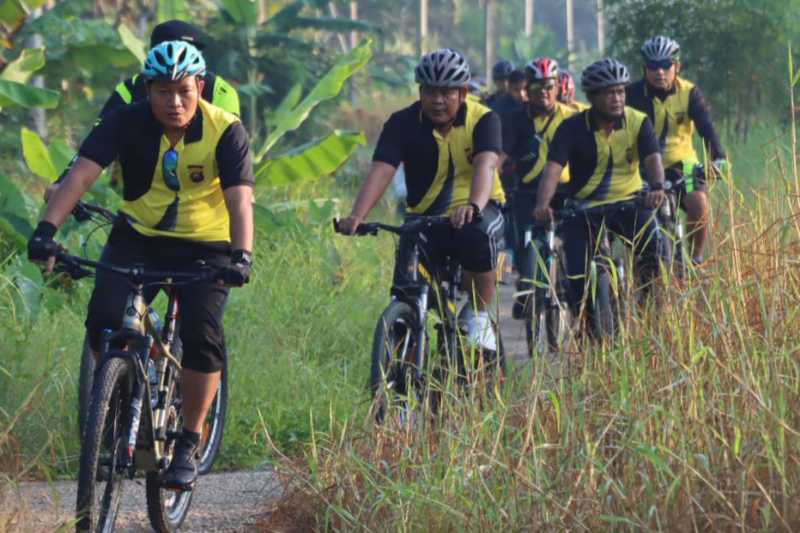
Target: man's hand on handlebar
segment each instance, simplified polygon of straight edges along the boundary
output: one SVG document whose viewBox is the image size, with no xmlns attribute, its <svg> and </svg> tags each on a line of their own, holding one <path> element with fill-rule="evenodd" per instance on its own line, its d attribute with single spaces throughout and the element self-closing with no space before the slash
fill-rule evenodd
<svg viewBox="0 0 800 533">
<path fill-rule="evenodd" d="M 339 234 L 351 236 L 355 234 L 360 224 L 364 223 L 364 219 L 361 217 L 355 216 L 351 214 L 351 215 L 343 219 L 337 221 L 335 229 Z"/>
<path fill-rule="evenodd" d="M 60 250 L 59 244 L 55 242 L 53 238 L 58 228 L 51 223 L 46 221 L 40 221 L 28 242 L 28 256 L 29 260 L 37 262 L 44 262 L 48 273 L 52 272 L 55 262 L 55 256 Z"/>
<path fill-rule="evenodd" d="M 656 209 L 660 207 L 663 202 L 665 198 L 665 191 L 663 189 L 651 190 L 646 194 L 645 199 L 645 206 L 651 209 Z"/>
<path fill-rule="evenodd" d="M 533 213 L 534 219 L 538 221 L 543 223 L 552 221 L 554 217 L 553 210 L 548 206 L 541 206 L 537 204 L 535 208 Z"/>
<path fill-rule="evenodd" d="M 478 210 L 476 214 L 477 205 L 470 203 L 465 205 L 458 207 L 452 215 L 451 214 L 450 220 L 452 227 L 459 229 L 463 227 L 464 225 L 472 223 L 476 216 L 480 214 Z"/>
</svg>

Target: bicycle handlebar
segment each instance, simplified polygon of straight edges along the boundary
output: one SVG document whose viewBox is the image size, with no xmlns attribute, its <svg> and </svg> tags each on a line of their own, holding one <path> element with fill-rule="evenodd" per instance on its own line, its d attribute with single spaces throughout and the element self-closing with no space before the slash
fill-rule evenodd
<svg viewBox="0 0 800 533">
<path fill-rule="evenodd" d="M 141 267 L 121 267 L 98 261 L 90 260 L 60 252 L 56 256 L 57 264 L 61 267 L 59 270 L 66 273 L 75 280 L 92 275 L 89 269 L 102 270 L 118 276 L 128 278 L 131 283 L 151 286 L 156 285 L 172 286 L 187 285 L 214 280 L 219 270 L 212 268 L 205 268 L 192 272 L 147 270 Z"/>
<path fill-rule="evenodd" d="M 449 223 L 448 217 L 438 216 L 429 217 L 421 216 L 412 218 L 400 226 L 391 225 L 378 222 L 361 223 L 357 228 L 354 235 L 359 236 L 371 235 L 374 236 L 381 230 L 400 235 L 419 232 L 434 225 Z M 343 234 L 340 230 L 338 219 L 333 219 L 333 226 L 336 233 Z"/>
<path fill-rule="evenodd" d="M 101 206 L 96 205 L 83 202 L 78 202 L 72 210 L 72 214 L 78 222 L 84 222 L 92 219 L 95 214 L 113 223 L 116 218 L 116 214 L 109 210 Z"/>
</svg>

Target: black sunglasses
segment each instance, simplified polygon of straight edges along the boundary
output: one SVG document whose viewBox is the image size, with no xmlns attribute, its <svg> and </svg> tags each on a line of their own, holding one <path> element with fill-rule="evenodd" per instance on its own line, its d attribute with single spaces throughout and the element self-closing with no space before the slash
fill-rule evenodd
<svg viewBox="0 0 800 533">
<path fill-rule="evenodd" d="M 648 61 L 646 64 L 646 68 L 650 70 L 660 70 L 658 69 L 669 70 L 673 66 L 674 62 L 668 58 L 664 60 L 656 61 Z"/>
</svg>

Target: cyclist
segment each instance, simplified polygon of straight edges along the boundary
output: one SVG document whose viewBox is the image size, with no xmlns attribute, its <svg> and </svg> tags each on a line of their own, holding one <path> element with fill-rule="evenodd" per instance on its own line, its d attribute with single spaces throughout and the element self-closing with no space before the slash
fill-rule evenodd
<svg viewBox="0 0 800 533">
<path fill-rule="evenodd" d="M 510 62 L 506 60 L 500 60 L 492 67 L 492 79 L 495 86 L 495 92 L 488 96 L 484 102 L 484 104 L 493 109 L 495 104 L 501 96 L 508 94 L 509 77 L 514 69 L 514 65 Z"/>
<path fill-rule="evenodd" d="M 200 260 L 218 269 L 222 284 L 207 284 L 178 290 L 182 302 L 180 336 L 184 351 L 181 390 L 183 397 L 183 432 L 176 442 L 173 459 L 162 481 L 165 487 L 178 490 L 191 489 L 196 478 L 195 453 L 204 419 L 217 390 L 225 355 L 222 316 L 228 293 L 226 286 L 241 286 L 249 280 L 253 237 L 252 202 L 253 171 L 247 133 L 237 117 L 203 100 L 205 61 L 197 47 L 182 41 L 165 41 L 149 51 L 141 75 L 146 83 L 147 100 L 123 106 L 99 120 L 82 144 L 62 186 L 52 196 L 44 216 L 28 242 L 28 253 L 31 260 L 46 261 L 51 269 L 58 246 L 52 238 L 78 201 L 111 162 L 118 159 L 122 169 L 124 202 L 102 254 L 102 261 L 125 266 L 136 264 L 159 270 L 189 270 Z M 118 329 L 122 322 L 121 312 L 129 289 L 126 281 L 98 270 L 86 320 L 88 339 L 96 357 L 103 328 Z M 146 296 L 150 300 L 156 295 L 150 291 Z"/>
<path fill-rule="evenodd" d="M 508 93 L 512 99 L 518 103 L 524 103 L 528 101 L 528 97 L 526 89 L 526 81 L 524 72 L 518 69 L 514 69 L 511 73 L 508 80 Z"/>
<path fill-rule="evenodd" d="M 579 112 L 588 108 L 588 105 L 575 99 L 575 86 L 573 77 L 569 71 L 563 69 L 559 71 L 558 78 L 559 87 L 558 96 L 558 100 Z"/>
<path fill-rule="evenodd" d="M 448 215 L 450 227 L 434 227 L 427 236 L 430 246 L 428 253 L 434 257 L 454 254 L 464 267 L 467 287 L 478 296 L 466 309 L 462 318 L 465 323 L 469 341 L 491 351 L 497 350 L 497 341 L 487 310 L 494 297 L 498 245 L 503 231 L 503 220 L 500 208 L 505 198 L 496 168 L 501 147 L 501 126 L 498 116 L 485 106 L 466 100 L 470 69 L 464 57 L 454 49 L 442 48 L 424 55 L 415 69 L 415 77 L 419 85 L 419 101 L 393 114 L 384 125 L 374 153 L 371 167 L 349 216 L 340 222 L 340 232 L 352 235 L 380 198 L 391 181 L 397 167 L 403 163 L 406 172 L 408 215 L 438 216 Z M 395 267 L 394 286 L 403 286 L 408 273 L 410 240 L 400 238 Z"/>
<path fill-rule="evenodd" d="M 535 265 L 525 253 L 524 233 L 528 222 L 532 219 L 540 177 L 545 167 L 549 146 L 558 127 L 566 119 L 575 114 L 575 110 L 557 100 L 558 88 L 558 64 L 554 59 L 542 57 L 529 62 L 525 68 L 528 101 L 527 108 L 517 115 L 512 123 L 504 124 L 504 152 L 517 162 L 518 172 L 522 177 L 512 198 L 515 220 L 517 224 L 516 249 L 514 253 L 516 266 L 520 275 L 517 285 L 518 292 L 526 292 L 532 288 L 533 273 Z M 525 302 L 529 299 L 528 293 L 517 295 L 512 310 L 512 316 L 517 319 L 524 319 Z M 570 178 L 566 167 L 562 173 L 562 181 L 566 181 Z"/>
<path fill-rule="evenodd" d="M 151 34 L 150 45 L 151 49 L 163 42 L 177 40 L 186 42 L 195 46 L 198 50 L 203 51 L 206 46 L 201 32 L 195 27 L 185 22 L 178 20 L 170 20 L 155 26 Z M 240 116 L 240 101 L 236 89 L 220 76 L 208 71 L 204 77 L 204 86 L 202 96 L 205 100 L 237 116 Z M 147 100 L 147 85 L 145 79 L 138 74 L 119 83 L 112 94 L 105 103 L 100 112 L 100 118 L 103 118 L 118 108 L 136 102 Z M 53 185 L 47 188 L 45 195 L 45 200 L 49 199 L 57 187 L 65 178 L 69 170 L 69 165 L 62 173 Z M 117 168 L 112 177 L 112 185 L 122 182 Z"/>
<path fill-rule="evenodd" d="M 632 242 L 641 279 L 648 282 L 657 274 L 659 259 L 662 255 L 660 231 L 654 212 L 664 198 L 664 177 L 658 142 L 649 119 L 645 114 L 625 106 L 625 87 L 630 81 L 628 69 L 615 59 L 603 59 L 590 65 L 583 71 L 581 83 L 591 105 L 589 109 L 567 119 L 559 126 L 549 147 L 547 164 L 539 184 L 535 210 L 536 220 L 549 221 L 553 214 L 550 204 L 565 166 L 569 164 L 570 178 L 566 195 L 590 206 L 604 206 L 602 214 L 589 214 L 584 218 L 565 220 L 562 228 L 567 274 L 570 286 L 570 303 L 576 313 L 583 296 L 587 267 L 587 259 L 593 255 L 594 245 L 602 228 L 606 228 Z M 650 190 L 643 205 L 630 210 L 622 207 L 642 192 L 644 186 L 639 169 L 641 161 L 650 176 Z"/>
<path fill-rule="evenodd" d="M 693 145 L 693 136 L 695 127 L 703 140 L 716 170 L 726 166 L 726 156 L 711 120 L 709 109 L 699 87 L 681 77 L 680 45 L 672 39 L 664 36 L 656 36 L 646 41 L 641 48 L 644 63 L 644 77 L 627 87 L 627 101 L 630 106 L 647 114 L 654 124 L 655 131 L 660 143 L 666 176 L 673 180 L 683 175 L 685 180 L 678 191 L 681 204 L 687 215 L 687 224 L 691 237 L 692 260 L 696 264 L 702 263 L 710 208 L 704 179 L 693 175 L 692 169 L 698 162 L 698 157 Z"/>
</svg>

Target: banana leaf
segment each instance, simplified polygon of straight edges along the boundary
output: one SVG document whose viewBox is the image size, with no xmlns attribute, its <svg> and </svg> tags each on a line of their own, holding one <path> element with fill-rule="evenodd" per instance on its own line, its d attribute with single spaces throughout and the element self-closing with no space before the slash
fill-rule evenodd
<svg viewBox="0 0 800 533">
<path fill-rule="evenodd" d="M 191 20 L 191 16 L 187 4 L 184 0 L 158 0 L 157 16 L 158 24 L 166 21 L 175 19 L 187 21 Z"/>
<path fill-rule="evenodd" d="M 13 105 L 18 105 L 26 108 L 41 107 L 47 109 L 52 109 L 58 106 L 60 95 L 58 92 L 52 90 L 39 88 L 15 82 L 0 79 L 0 109 Z"/>
<path fill-rule="evenodd" d="M 18 58 L 8 64 L 0 74 L 0 79 L 19 83 L 23 84 L 27 83 L 34 72 L 42 68 L 45 64 L 44 48 L 25 48 Z"/>
<path fill-rule="evenodd" d="M 137 59 L 140 63 L 144 63 L 146 57 L 145 46 L 142 40 L 137 37 L 126 25 L 122 24 L 118 27 L 118 33 L 121 40 L 125 46 Z"/>
<path fill-rule="evenodd" d="M 21 142 L 25 161 L 29 169 L 35 174 L 48 182 L 53 182 L 58 176 L 58 171 L 53 162 L 47 147 L 40 137 L 34 132 L 24 127 L 21 129 Z"/>
<path fill-rule="evenodd" d="M 342 57 L 335 64 L 320 80 L 298 105 L 277 117 L 277 121 L 274 125 L 272 130 L 255 156 L 255 162 L 259 164 L 266 154 L 283 135 L 298 128 L 307 118 L 312 110 L 321 102 L 335 97 L 340 93 L 346 80 L 367 64 L 371 58 L 373 53 L 372 47 L 373 43 L 372 39 L 365 39 L 358 46 Z"/>
<path fill-rule="evenodd" d="M 283 155 L 266 161 L 256 168 L 256 190 L 271 186 L 282 186 L 304 182 L 314 181 L 333 173 L 346 162 L 358 146 L 366 144 L 366 136 L 361 132 L 344 132 L 335 130 L 323 139 L 298 147 Z"/>
</svg>

